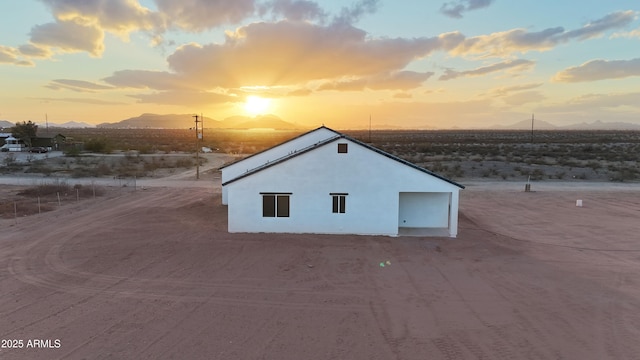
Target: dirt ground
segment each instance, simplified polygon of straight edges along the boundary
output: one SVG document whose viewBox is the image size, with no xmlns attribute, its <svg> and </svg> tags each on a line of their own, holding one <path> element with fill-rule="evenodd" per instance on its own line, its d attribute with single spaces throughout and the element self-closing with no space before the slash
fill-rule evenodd
<svg viewBox="0 0 640 360">
<path fill-rule="evenodd" d="M 604 184 L 583 189 L 566 186 L 536 188 L 531 192 L 488 184 L 470 185 L 461 194 L 460 229 L 458 239 L 438 238 L 302 235 L 232 234 L 226 232 L 226 213 L 214 180 L 206 187 L 156 183 L 144 190 L 81 201 L 44 214 L 0 221 L 0 323 L 0 359 L 476 359 L 640 359 L 640 194 L 635 187 L 615 188 Z M 583 207 L 576 207 L 576 199 L 583 199 Z M 20 342 L 23 348 L 6 348 Z"/>
</svg>

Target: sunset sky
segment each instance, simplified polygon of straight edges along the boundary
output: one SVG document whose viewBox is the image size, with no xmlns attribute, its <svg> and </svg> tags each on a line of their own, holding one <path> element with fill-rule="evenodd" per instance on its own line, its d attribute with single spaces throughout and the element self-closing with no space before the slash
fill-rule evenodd
<svg viewBox="0 0 640 360">
<path fill-rule="evenodd" d="M 167 114 L 201 114 L 219 120 L 235 115 L 274 114 L 289 122 L 314 127 L 323 124 L 339 129 L 368 127 L 370 115 L 375 126 L 480 128 L 496 124 L 510 124 L 532 117 L 560 125 L 595 121 L 640 123 L 640 5 L 639 1 L 499 0 L 350 1 L 264 0 L 24 0 L 0 2 L 0 120 L 44 122 L 45 113 L 50 122 L 84 121 L 88 123 L 115 122 L 144 113 Z"/>
</svg>

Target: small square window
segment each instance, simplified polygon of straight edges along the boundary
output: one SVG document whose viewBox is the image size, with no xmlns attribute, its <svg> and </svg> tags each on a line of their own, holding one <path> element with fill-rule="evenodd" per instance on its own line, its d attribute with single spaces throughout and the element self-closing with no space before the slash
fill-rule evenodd
<svg viewBox="0 0 640 360">
<path fill-rule="evenodd" d="M 338 146 L 338 153 L 347 153 L 348 151 L 348 144 L 346 143 L 339 143 Z"/>
</svg>

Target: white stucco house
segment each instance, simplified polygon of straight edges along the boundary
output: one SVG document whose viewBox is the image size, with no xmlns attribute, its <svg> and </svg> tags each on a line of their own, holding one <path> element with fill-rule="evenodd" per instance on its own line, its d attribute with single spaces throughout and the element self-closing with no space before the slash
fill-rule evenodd
<svg viewBox="0 0 640 360">
<path fill-rule="evenodd" d="M 228 208 L 228 232 L 356 234 L 396 236 L 400 235 L 441 236 L 457 236 L 459 192 L 464 186 L 329 128 L 323 126 L 274 147 L 222 167 L 222 201 Z"/>
<path fill-rule="evenodd" d="M 2 151 L 20 152 L 26 149 L 26 146 L 23 141 L 14 137 L 10 134 L 6 137 L 4 139 L 4 145 L 1 146 Z"/>
</svg>

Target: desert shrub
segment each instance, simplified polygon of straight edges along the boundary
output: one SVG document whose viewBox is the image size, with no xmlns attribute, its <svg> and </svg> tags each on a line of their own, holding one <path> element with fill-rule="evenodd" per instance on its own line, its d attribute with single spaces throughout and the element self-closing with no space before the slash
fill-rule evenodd
<svg viewBox="0 0 640 360">
<path fill-rule="evenodd" d="M 534 169 L 531 173 L 531 179 L 534 180 L 541 180 L 544 178 L 545 174 L 545 172 L 541 169 Z"/>
<path fill-rule="evenodd" d="M 85 197 L 83 198 L 94 196 L 99 196 L 104 195 L 105 191 L 103 187 L 97 186 L 85 186 L 80 184 L 76 184 L 73 188 L 77 192 L 80 197 Z"/>
<path fill-rule="evenodd" d="M 195 161 L 189 158 L 180 158 L 176 160 L 175 165 L 177 167 L 185 168 L 189 168 L 195 165 Z"/>
<path fill-rule="evenodd" d="M 12 172 L 19 171 L 23 169 L 23 165 L 17 161 L 15 156 L 12 152 L 6 155 L 6 156 L 3 160 L 5 167 L 1 168 L 0 167 L 0 171 L 6 170 L 8 172 Z"/>
<path fill-rule="evenodd" d="M 456 178 L 463 177 L 464 175 L 464 171 L 461 166 L 460 164 L 455 164 L 457 165 L 452 166 L 449 170 L 445 172 L 445 176 L 449 177 L 450 178 Z"/>
<path fill-rule="evenodd" d="M 611 181 L 621 182 L 628 181 L 632 181 L 638 179 L 638 174 L 636 170 L 637 169 L 629 168 L 625 168 L 627 169 L 622 169 L 619 171 L 613 174 Z"/>
<path fill-rule="evenodd" d="M 70 185 L 65 182 L 56 181 L 51 183 L 45 183 L 32 187 L 23 190 L 18 193 L 18 195 L 35 197 L 40 196 L 55 195 L 59 193 L 64 194 L 69 193 L 72 188 Z"/>
<path fill-rule="evenodd" d="M 95 172 L 97 176 L 104 176 L 112 174 L 110 166 L 103 162 L 102 162 L 96 167 L 95 168 Z"/>
<path fill-rule="evenodd" d="M 86 177 L 90 177 L 91 175 L 91 170 L 85 167 L 76 167 L 78 168 L 74 168 L 71 173 L 71 177 L 76 178 Z"/>
<path fill-rule="evenodd" d="M 594 171 L 600 168 L 601 168 L 601 164 L 597 161 L 588 161 L 586 165 L 588 167 L 593 169 Z"/>
<path fill-rule="evenodd" d="M 146 144 L 143 144 L 139 146 L 138 147 L 137 151 L 138 149 L 139 154 L 151 154 L 155 152 L 155 148 L 150 145 Z"/>
<path fill-rule="evenodd" d="M 70 147 L 64 151 L 64 155 L 68 157 L 76 157 L 80 155 L 80 149 L 77 147 Z"/>
<path fill-rule="evenodd" d="M 25 172 L 28 173 L 36 173 L 43 174 L 47 176 L 54 172 L 54 169 L 46 165 L 44 161 L 40 160 L 36 160 L 38 161 L 35 161 L 29 166 Z"/>
<path fill-rule="evenodd" d="M 7 167 L 10 167 L 15 165 L 18 164 L 14 153 L 9 153 L 4 157 L 3 162 Z"/>
<path fill-rule="evenodd" d="M 427 168 L 432 171 L 435 172 L 446 172 L 444 171 L 448 170 L 448 166 L 444 165 L 439 161 L 437 161 L 431 164 L 427 164 Z"/>
<path fill-rule="evenodd" d="M 156 170 L 161 167 L 161 163 L 157 162 L 155 158 L 153 158 L 149 161 L 145 161 L 143 164 L 143 167 L 144 171 L 148 172 L 152 172 Z"/>
<path fill-rule="evenodd" d="M 112 148 L 109 142 L 106 138 L 95 138 L 97 139 L 92 139 L 86 142 L 85 145 L 85 150 L 92 152 L 99 153 L 105 153 L 107 154 L 112 152 Z"/>
</svg>

